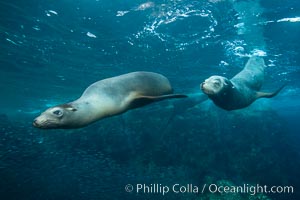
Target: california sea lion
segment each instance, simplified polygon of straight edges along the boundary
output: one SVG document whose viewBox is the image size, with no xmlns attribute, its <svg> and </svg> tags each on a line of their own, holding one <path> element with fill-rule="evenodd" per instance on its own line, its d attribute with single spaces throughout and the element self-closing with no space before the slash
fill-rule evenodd
<svg viewBox="0 0 300 200">
<path fill-rule="evenodd" d="M 264 69 L 265 65 L 262 57 L 254 56 L 248 60 L 246 65 L 243 70 L 231 79 L 229 81 L 227 78 L 220 76 L 212 76 L 204 81 L 200 86 L 203 92 L 218 106 L 226 110 L 231 110 L 240 109 L 248 106 L 252 103 L 259 98 L 270 98 L 276 96 L 279 92 L 284 86 L 283 86 L 276 91 L 271 93 L 259 92 L 263 82 L 264 78 Z"/>
<path fill-rule="evenodd" d="M 156 101 L 171 98 L 182 98 L 187 96 L 179 94 L 172 94 L 172 88 L 167 78 L 159 74 L 150 72 L 134 72 L 98 81 L 91 85 L 85 90 L 80 98 L 72 102 L 52 107 L 48 109 L 34 120 L 33 125 L 38 128 L 48 129 L 61 128 L 78 128 L 83 127 L 101 119 L 123 113 L 131 109 L 143 106 Z"/>
</svg>

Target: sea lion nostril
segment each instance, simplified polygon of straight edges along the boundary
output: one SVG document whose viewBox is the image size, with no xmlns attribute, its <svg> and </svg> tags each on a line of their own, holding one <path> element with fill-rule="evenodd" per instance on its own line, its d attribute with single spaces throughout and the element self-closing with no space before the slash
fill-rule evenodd
<svg viewBox="0 0 300 200">
<path fill-rule="evenodd" d="M 33 126 L 36 126 L 34 127 L 38 126 L 37 119 L 34 119 L 33 124 Z"/>
<path fill-rule="evenodd" d="M 200 85 L 200 88 L 203 89 L 203 87 L 205 83 L 206 82 L 202 82 Z"/>
</svg>

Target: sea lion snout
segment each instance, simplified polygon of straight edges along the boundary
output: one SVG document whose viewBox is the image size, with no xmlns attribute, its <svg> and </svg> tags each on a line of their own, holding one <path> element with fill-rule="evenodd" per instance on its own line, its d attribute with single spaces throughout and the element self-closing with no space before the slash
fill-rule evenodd
<svg viewBox="0 0 300 200">
<path fill-rule="evenodd" d="M 34 119 L 33 124 L 34 127 L 38 127 L 37 119 Z"/>
<path fill-rule="evenodd" d="M 44 118 L 46 117 L 42 115 L 33 120 L 33 123 L 32 123 L 34 127 L 42 129 L 55 128 L 59 125 L 58 121 L 51 119 Z"/>
<path fill-rule="evenodd" d="M 207 94 L 206 89 L 205 85 L 206 87 L 206 82 L 205 81 L 200 84 L 200 89 L 206 94 Z"/>
<path fill-rule="evenodd" d="M 40 117 L 41 116 L 38 117 L 34 119 L 32 124 L 33 124 L 34 127 L 38 128 L 42 128 L 45 121 L 46 120 L 41 120 Z"/>
<path fill-rule="evenodd" d="M 203 90 L 203 89 L 205 82 L 202 82 L 200 85 L 200 89 Z"/>
<path fill-rule="evenodd" d="M 207 87 L 207 83 L 205 81 L 200 84 L 200 88 L 205 94 L 209 94 Z"/>
<path fill-rule="evenodd" d="M 209 80 L 207 78 L 205 81 L 200 84 L 200 88 L 205 94 L 209 95 L 213 95 L 214 93 L 214 92 Z"/>
</svg>

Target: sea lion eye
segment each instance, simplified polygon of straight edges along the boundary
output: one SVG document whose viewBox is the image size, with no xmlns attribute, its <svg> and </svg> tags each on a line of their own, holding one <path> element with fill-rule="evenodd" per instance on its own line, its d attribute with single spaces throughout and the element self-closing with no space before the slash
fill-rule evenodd
<svg viewBox="0 0 300 200">
<path fill-rule="evenodd" d="M 212 83 L 216 86 L 220 86 L 220 82 L 219 81 L 215 81 Z"/>
<path fill-rule="evenodd" d="M 57 110 L 53 111 L 53 114 L 58 116 L 62 116 L 63 114 L 64 113 L 60 110 Z"/>
</svg>

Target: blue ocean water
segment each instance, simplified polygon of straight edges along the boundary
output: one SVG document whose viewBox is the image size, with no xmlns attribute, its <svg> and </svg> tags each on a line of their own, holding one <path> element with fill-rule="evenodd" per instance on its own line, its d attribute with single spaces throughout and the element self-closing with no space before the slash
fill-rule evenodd
<svg viewBox="0 0 300 200">
<path fill-rule="evenodd" d="M 0 61 L 1 65 L 0 82 L 1 95 L 0 122 L 0 199 L 90 199 L 281 199 L 300 199 L 299 189 L 300 145 L 299 127 L 300 105 L 299 101 L 300 49 L 300 3 L 295 0 L 216 0 L 190 1 L 186 0 L 160 1 L 125 0 L 119 1 L 98 0 L 26 1 L 15 1 L 1 0 L 0 5 Z M 142 70 L 157 72 L 168 77 L 176 92 L 192 95 L 201 94 L 199 83 L 214 74 L 231 77 L 240 71 L 251 55 L 263 55 L 267 66 L 265 70 L 265 81 L 262 89 L 268 91 L 275 90 L 283 84 L 288 84 L 279 95 L 271 99 L 260 99 L 247 108 L 229 112 L 218 108 L 208 100 L 191 104 L 188 100 L 173 100 L 160 102 L 100 121 L 82 129 L 70 130 L 40 130 L 32 127 L 32 120 L 48 107 L 67 102 L 78 98 L 86 87 L 95 81 L 129 72 Z M 200 186 L 214 184 L 233 186 L 243 185 L 294 186 L 293 194 L 281 193 L 264 193 L 253 195 L 246 193 L 232 193 L 224 194 L 209 192 L 170 192 L 164 195 L 160 192 L 136 190 L 137 184 L 144 184 L 153 189 L 154 185 L 171 187 L 175 184 Z M 133 192 L 126 192 L 125 188 L 130 183 L 134 188 Z"/>
</svg>

